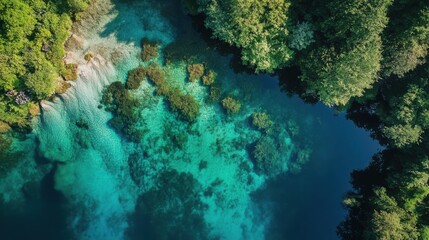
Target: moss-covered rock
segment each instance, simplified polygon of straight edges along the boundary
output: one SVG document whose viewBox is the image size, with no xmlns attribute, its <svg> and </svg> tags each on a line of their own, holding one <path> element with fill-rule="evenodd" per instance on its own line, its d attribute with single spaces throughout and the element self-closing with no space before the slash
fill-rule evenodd
<svg viewBox="0 0 429 240">
<path fill-rule="evenodd" d="M 203 76 L 202 79 L 203 84 L 207 86 L 212 85 L 215 81 L 216 77 L 216 73 L 212 70 L 207 71 Z"/>
<path fill-rule="evenodd" d="M 189 81 L 193 82 L 197 81 L 203 76 L 204 72 L 204 65 L 202 64 L 190 64 L 187 69 L 188 71 L 189 77 Z"/>
<path fill-rule="evenodd" d="M 234 114 L 238 112 L 241 108 L 241 103 L 234 99 L 235 98 L 229 97 L 227 97 L 222 100 L 222 105 L 224 109 L 225 109 L 228 114 Z"/>
<path fill-rule="evenodd" d="M 88 53 L 84 55 L 84 59 L 88 62 L 92 60 L 94 56 L 92 53 Z"/>
<path fill-rule="evenodd" d="M 261 130 L 269 130 L 273 125 L 274 124 L 270 117 L 267 113 L 263 112 L 256 112 L 252 114 L 252 124 L 256 127 Z"/>
<path fill-rule="evenodd" d="M 142 52 L 141 57 L 144 62 L 149 61 L 152 59 L 157 57 L 158 56 L 159 44 L 156 42 L 148 40 L 150 39 L 145 38 L 143 39 L 142 40 Z"/>
<path fill-rule="evenodd" d="M 57 83 L 55 90 L 55 93 L 58 94 L 62 94 L 66 92 L 72 85 L 68 82 L 63 80 L 59 80 Z"/>
</svg>

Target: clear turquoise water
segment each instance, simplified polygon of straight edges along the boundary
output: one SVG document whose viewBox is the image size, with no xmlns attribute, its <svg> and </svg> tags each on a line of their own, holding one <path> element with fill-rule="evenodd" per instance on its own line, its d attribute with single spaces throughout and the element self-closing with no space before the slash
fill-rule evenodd
<svg viewBox="0 0 429 240">
<path fill-rule="evenodd" d="M 84 39 L 81 47 L 76 49 L 69 57 L 79 62 L 80 78 L 67 93 L 50 102 L 43 102 L 43 113 L 34 123 L 34 129 L 26 141 L 15 141 L 15 149 L 24 153 L 19 165 L 0 180 L 0 232 L 8 239 L 74 239 L 185 239 L 205 237 L 227 239 L 335 239 L 335 227 L 344 215 L 340 202 L 343 194 L 349 189 L 348 176 L 351 169 L 364 167 L 378 146 L 367 134 L 354 126 L 341 115 L 335 116 L 332 110 L 319 104 L 309 105 L 296 97 L 287 97 L 278 86 L 278 79 L 274 76 L 236 73 L 231 66 L 232 55 L 225 55 L 202 34 L 195 30 L 195 22 L 183 14 L 175 1 L 117 1 L 109 8 L 106 3 L 106 15 L 94 22 L 83 23 L 77 33 Z M 127 72 L 139 65 L 140 40 L 144 37 L 160 42 L 162 48 L 172 48 L 182 56 L 163 68 L 168 72 L 170 82 L 196 98 L 201 107 L 200 115 L 194 124 L 184 122 L 170 110 L 163 97 L 153 95 L 154 87 L 146 81 L 131 94 L 140 101 L 136 127 L 145 133 L 140 143 L 131 143 L 107 125 L 112 115 L 98 106 L 103 88 L 115 81 L 125 81 Z M 276 125 L 275 139 L 284 143 L 278 157 L 284 164 L 279 176 L 267 176 L 255 170 L 250 151 L 262 133 L 250 125 L 250 115 L 256 111 L 265 111 L 271 115 Z M 227 117 L 220 105 L 205 102 L 209 90 L 200 84 L 187 82 L 185 59 L 197 62 L 203 62 L 216 72 L 225 94 L 233 96 L 242 102 L 243 108 L 237 115 Z M 89 63 L 82 61 L 84 52 L 95 52 L 95 58 Z M 305 151 L 311 154 L 308 162 L 299 162 L 297 156 Z M 87 123 L 88 128 L 77 127 L 78 121 Z M 162 54 L 156 61 L 163 65 L 165 59 Z M 207 167 L 200 167 L 203 161 Z"/>
</svg>

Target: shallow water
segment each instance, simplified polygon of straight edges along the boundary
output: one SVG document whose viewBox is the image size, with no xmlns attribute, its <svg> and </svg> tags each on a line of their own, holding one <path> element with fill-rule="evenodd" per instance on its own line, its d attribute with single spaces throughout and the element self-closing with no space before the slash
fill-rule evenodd
<svg viewBox="0 0 429 240">
<path fill-rule="evenodd" d="M 340 204 L 342 195 L 351 187 L 347 183 L 351 169 L 364 167 L 379 147 L 363 130 L 357 128 L 342 115 L 334 116 L 334 111 L 320 104 L 308 105 L 296 97 L 288 97 L 280 90 L 277 77 L 265 75 L 251 75 L 233 70 L 232 56 L 223 54 L 222 49 L 197 31 L 199 24 L 183 14 L 176 1 L 114 1 L 103 0 L 96 17 L 89 17 L 74 30 L 84 41 L 70 53 L 67 58 L 79 63 L 79 79 L 67 93 L 50 102 L 43 102 L 43 114 L 34 123 L 34 129 L 26 141 L 14 143 L 17 149 L 26 151 L 17 167 L 3 177 L 0 183 L 1 197 L 0 233 L 8 239 L 67 239 L 71 238 L 84 239 L 185 239 L 205 237 L 227 239 L 335 239 L 335 228 L 345 213 Z M 160 56 L 156 60 L 168 74 L 168 80 L 183 92 L 190 93 L 200 105 L 200 115 L 192 125 L 184 121 L 168 107 L 164 98 L 154 94 L 155 87 L 145 80 L 132 94 L 140 103 L 136 128 L 145 132 L 140 143 L 132 143 L 108 125 L 112 115 L 99 106 L 103 88 L 115 81 L 125 82 L 128 71 L 144 63 L 140 59 L 140 41 L 144 36 L 161 44 Z M 251 126 L 250 115 L 256 111 L 264 111 L 271 115 L 276 127 L 273 136 L 282 146 L 277 157 L 283 162 L 280 175 L 269 176 L 256 170 L 252 153 L 255 143 L 265 134 Z M 227 116 L 219 103 L 207 103 L 208 88 L 199 83 L 190 83 L 186 76 L 186 62 L 203 63 L 217 72 L 217 82 L 221 84 L 225 96 L 234 96 L 243 104 L 239 114 Z M 175 54 L 170 65 L 165 64 L 164 49 L 172 49 Z M 94 52 L 95 58 L 89 62 L 82 61 L 85 52 Z"/>
</svg>

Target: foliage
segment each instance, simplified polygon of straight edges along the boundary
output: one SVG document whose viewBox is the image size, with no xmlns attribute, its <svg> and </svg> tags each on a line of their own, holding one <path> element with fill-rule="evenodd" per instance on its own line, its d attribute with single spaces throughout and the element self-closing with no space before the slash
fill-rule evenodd
<svg viewBox="0 0 429 240">
<path fill-rule="evenodd" d="M 429 45 L 429 6 L 422 1 L 408 0 L 410 1 L 395 1 L 390 12 L 396 16 L 391 18 L 389 24 L 384 34 L 383 43 L 385 47 L 383 53 L 384 58 L 383 63 L 384 68 L 383 73 L 388 76 L 394 74 L 402 77 L 406 73 L 412 70 L 417 66 L 425 62 L 424 58 L 426 57 Z"/>
<path fill-rule="evenodd" d="M 212 85 L 215 81 L 216 77 L 216 73 L 212 70 L 207 71 L 203 76 L 202 79 L 203 84 L 207 86 Z"/>
<path fill-rule="evenodd" d="M 346 105 L 351 98 L 363 96 L 365 90 L 369 89 L 377 79 L 377 75 L 381 67 L 381 48 L 382 44 L 380 35 L 387 23 L 387 10 L 392 0 L 384 0 L 379 2 L 375 2 L 367 0 L 355 1 L 347 0 L 349 1 L 330 0 L 327 4 L 330 14 L 326 16 L 320 24 L 320 27 L 327 39 L 325 43 L 312 50 L 301 60 L 300 64 L 302 71 L 302 79 L 308 86 L 307 92 L 319 96 L 320 100 L 329 106 L 336 105 L 342 106 Z"/>
<path fill-rule="evenodd" d="M 299 23 L 293 28 L 289 37 L 290 39 L 290 47 L 292 48 L 300 51 L 306 48 L 312 43 L 315 41 L 314 38 L 314 32 L 312 24 L 308 22 L 301 22 L 303 23 Z"/>
<path fill-rule="evenodd" d="M 221 103 L 222 103 L 223 108 L 225 109 L 228 114 L 234 114 L 238 112 L 241 108 L 241 103 L 233 98 L 231 97 L 227 97 L 223 99 Z"/>
<path fill-rule="evenodd" d="M 77 80 L 78 76 L 78 65 L 76 64 L 68 63 L 70 64 L 65 64 L 65 67 L 63 72 L 63 76 L 65 80 Z"/>
<path fill-rule="evenodd" d="M 157 57 L 158 55 L 159 44 L 156 42 L 151 41 L 148 39 L 144 38 L 143 40 L 142 38 L 142 52 L 141 56 L 142 60 L 146 62 L 152 59 Z"/>
<path fill-rule="evenodd" d="M 411 72 L 406 74 L 400 79 L 394 76 L 385 80 L 390 83 L 383 86 L 383 91 L 376 96 L 376 100 L 367 100 L 360 110 L 372 123 L 368 125 L 378 139 L 387 144 L 387 149 L 375 156 L 369 167 L 365 169 L 352 174 L 354 191 L 348 194 L 348 199 L 355 203 L 349 206 L 349 217 L 339 226 L 339 234 L 345 239 L 425 239 L 425 232 L 428 226 L 428 217 L 425 213 L 429 197 L 429 159 L 427 154 L 429 151 L 427 143 L 428 139 L 427 130 L 429 124 L 428 111 L 428 62 Z"/>
<path fill-rule="evenodd" d="M 252 114 L 252 124 L 258 128 L 259 129 L 264 130 L 268 130 L 272 127 L 274 123 L 271 119 L 271 118 L 267 113 L 263 112 L 256 112 Z"/>
<path fill-rule="evenodd" d="M 0 133 L 6 133 L 10 131 L 11 129 L 11 128 L 7 123 L 0 121 Z"/>
<path fill-rule="evenodd" d="M 191 81 L 192 82 L 197 81 L 203 76 L 204 72 L 204 65 L 202 64 L 190 64 L 187 69 L 188 71 L 189 77 L 189 81 Z"/>
<path fill-rule="evenodd" d="M 223 1 L 217 0 L 199 0 L 200 10 L 205 13 L 206 17 L 205 25 L 212 30 L 215 37 L 220 39 L 231 45 L 241 48 L 242 59 L 244 63 L 254 67 L 258 71 L 272 72 L 276 69 L 283 66 L 291 60 L 294 52 L 285 45 L 289 32 L 287 27 L 290 2 L 283 0 L 247 0 L 243 1 L 227 0 Z"/>
<path fill-rule="evenodd" d="M 421 141 L 421 135 L 423 131 L 422 130 L 420 126 L 414 126 L 407 124 L 405 125 L 394 125 L 389 127 L 387 126 L 383 127 L 382 132 L 384 136 L 391 140 L 392 144 L 398 147 L 403 147 L 409 145 L 409 144 L 418 143 Z"/>
<path fill-rule="evenodd" d="M 36 101 L 47 98 L 55 93 L 55 88 L 60 75 L 69 80 L 77 78 L 77 69 L 63 62 L 64 50 L 64 43 L 68 36 L 71 28 L 71 18 L 88 6 L 90 0 L 66 0 L 62 1 L 42 0 L 0 0 L 0 95 L 12 90 L 31 93 L 32 100 Z M 0 114 L 0 120 L 16 125 L 23 125 L 27 112 L 27 106 L 14 104 L 11 98 L 0 98 L 0 112 L 4 111 L 4 114 Z"/>
</svg>

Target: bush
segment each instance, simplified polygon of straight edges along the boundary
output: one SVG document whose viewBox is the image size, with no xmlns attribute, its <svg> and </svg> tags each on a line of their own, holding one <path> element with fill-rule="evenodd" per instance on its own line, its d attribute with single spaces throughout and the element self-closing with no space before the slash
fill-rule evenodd
<svg viewBox="0 0 429 240">
<path fill-rule="evenodd" d="M 268 114 L 263 112 L 257 112 L 252 114 L 252 124 L 261 130 L 268 130 L 273 126 L 273 122 Z"/>
<path fill-rule="evenodd" d="M 143 80 L 146 76 L 147 70 L 146 72 L 146 68 L 141 66 L 128 72 L 128 76 L 126 84 L 126 87 L 129 89 L 135 89 L 139 88 L 140 85 Z"/>
<path fill-rule="evenodd" d="M 241 104 L 236 100 L 231 97 L 227 97 L 222 100 L 222 105 L 229 115 L 230 114 L 234 114 L 238 112 L 241 108 Z"/>
<path fill-rule="evenodd" d="M 203 84 L 207 86 L 211 85 L 215 82 L 216 74 L 213 70 L 209 70 L 202 78 Z"/>
<path fill-rule="evenodd" d="M 159 46 L 158 43 L 151 41 L 145 38 L 143 39 L 142 40 L 142 52 L 141 57 L 144 62 L 151 60 L 152 58 L 156 58 L 158 55 L 158 50 Z"/>
<path fill-rule="evenodd" d="M 10 131 L 11 129 L 11 128 L 7 123 L 0 121 L 0 133 L 6 133 Z"/>
<path fill-rule="evenodd" d="M 61 80 L 62 81 L 58 81 L 55 91 L 55 93 L 59 94 L 63 94 L 64 93 L 72 86 L 69 82 Z"/>
<path fill-rule="evenodd" d="M 78 66 L 79 65 L 70 63 L 65 65 L 65 70 L 63 74 L 63 78 L 66 80 L 77 80 L 78 76 Z"/>
<path fill-rule="evenodd" d="M 192 64 L 187 67 L 188 72 L 189 76 L 189 81 L 193 82 L 196 81 L 197 81 L 203 76 L 204 72 L 204 65 L 202 64 Z"/>
</svg>

